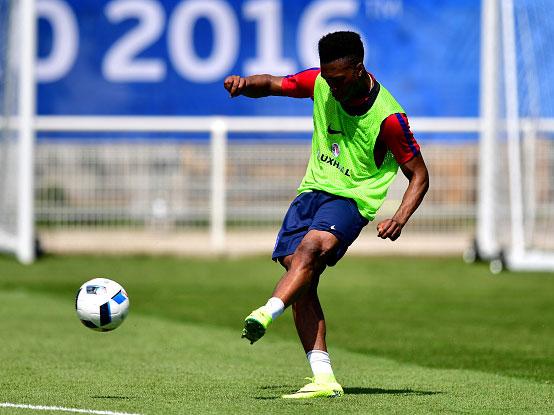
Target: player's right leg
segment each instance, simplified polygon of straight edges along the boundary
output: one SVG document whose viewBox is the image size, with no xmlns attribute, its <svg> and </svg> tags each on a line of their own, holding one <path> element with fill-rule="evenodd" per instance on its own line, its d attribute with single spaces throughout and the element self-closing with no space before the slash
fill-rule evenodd
<svg viewBox="0 0 554 415">
<path fill-rule="evenodd" d="M 261 338 L 265 334 L 266 330 L 276 316 L 281 314 L 284 310 L 284 305 L 282 301 L 280 307 L 279 305 L 273 313 L 267 304 L 253 311 L 245 318 L 244 327 L 241 338 L 245 338 L 249 340 L 251 344 L 252 344 Z M 276 301 L 280 301 L 278 298 L 272 298 L 267 302 Z"/>
<path fill-rule="evenodd" d="M 333 252 L 338 244 L 338 239 L 330 233 L 312 230 L 304 238 L 294 254 L 290 256 L 290 266 L 278 283 L 270 299 L 267 304 L 255 310 L 246 317 L 242 337 L 247 338 L 252 344 L 263 336 L 267 328 L 276 316 L 280 315 L 286 307 L 292 304 L 308 290 L 314 278 L 318 278 L 325 266 L 329 253 Z M 272 303 L 279 304 L 279 308 L 272 310 Z"/>
<path fill-rule="evenodd" d="M 293 254 L 307 232 L 317 208 L 317 194 L 313 193 L 304 193 L 296 197 L 292 202 L 284 218 L 282 226 L 278 234 L 277 239 L 272 257 L 275 261 L 279 260 L 288 272 L 289 266 L 284 263 L 285 259 L 289 265 Z M 242 338 L 246 338 L 252 343 L 258 340 L 264 335 L 267 328 L 272 321 L 284 311 L 285 306 L 281 299 L 271 297 L 267 304 L 253 311 L 246 317 L 242 334 Z"/>
<path fill-rule="evenodd" d="M 314 278 L 318 278 L 326 265 L 334 265 L 339 260 L 367 222 L 359 213 L 354 201 L 331 195 L 324 192 L 315 191 L 301 194 L 292 203 L 284 219 L 274 250 L 273 259 L 281 261 L 287 270 L 278 283 L 268 304 L 253 311 L 245 320 L 243 336 L 253 343 L 263 336 L 268 326 L 287 306 L 292 304 L 308 290 Z"/>
</svg>

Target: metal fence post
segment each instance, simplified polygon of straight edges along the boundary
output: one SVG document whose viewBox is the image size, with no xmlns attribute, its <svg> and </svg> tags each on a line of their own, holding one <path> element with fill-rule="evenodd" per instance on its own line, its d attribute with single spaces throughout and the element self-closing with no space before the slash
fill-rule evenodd
<svg viewBox="0 0 554 415">
<path fill-rule="evenodd" d="M 211 127 L 210 147 L 211 157 L 211 175 L 210 204 L 211 208 L 210 217 L 210 237 L 211 249 L 217 252 L 221 252 L 225 250 L 226 228 L 225 224 L 226 214 L 226 147 L 228 129 L 226 123 L 220 119 L 215 119 Z"/>
<path fill-rule="evenodd" d="M 35 68 L 36 38 L 36 13 L 34 0 L 24 0 L 19 5 L 21 24 L 21 38 L 22 50 L 20 70 L 20 86 L 19 109 L 20 123 L 18 127 L 19 136 L 18 189 L 18 239 L 17 256 L 20 261 L 27 264 L 35 260 L 34 228 L 34 156 L 35 126 L 34 127 L 36 105 Z"/>
</svg>

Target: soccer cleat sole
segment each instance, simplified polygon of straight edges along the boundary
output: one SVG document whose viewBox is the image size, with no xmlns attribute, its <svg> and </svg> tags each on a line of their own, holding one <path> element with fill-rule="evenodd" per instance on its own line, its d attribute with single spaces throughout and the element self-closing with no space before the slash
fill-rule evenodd
<svg viewBox="0 0 554 415">
<path fill-rule="evenodd" d="M 245 338 L 249 340 L 251 345 L 258 340 L 264 335 L 266 330 L 262 324 L 258 320 L 254 319 L 245 319 L 245 326 L 243 330 L 241 338 Z"/>
<path fill-rule="evenodd" d="M 322 391 L 307 391 L 303 392 L 298 392 L 293 394 L 287 395 L 282 396 L 283 399 L 306 399 L 327 398 L 338 398 L 343 396 L 343 392 L 339 391 L 326 392 Z"/>
</svg>

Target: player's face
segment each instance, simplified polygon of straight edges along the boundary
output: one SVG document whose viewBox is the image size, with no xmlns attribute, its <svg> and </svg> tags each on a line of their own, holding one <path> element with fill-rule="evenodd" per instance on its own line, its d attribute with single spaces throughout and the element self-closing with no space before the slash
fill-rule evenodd
<svg viewBox="0 0 554 415">
<path fill-rule="evenodd" d="M 355 95 L 359 88 L 360 81 L 363 70 L 363 66 L 361 63 L 357 64 L 353 64 L 349 59 L 339 59 L 332 62 L 321 65 L 321 75 L 326 81 L 331 89 L 331 93 L 336 100 L 342 103 L 346 102 Z"/>
</svg>

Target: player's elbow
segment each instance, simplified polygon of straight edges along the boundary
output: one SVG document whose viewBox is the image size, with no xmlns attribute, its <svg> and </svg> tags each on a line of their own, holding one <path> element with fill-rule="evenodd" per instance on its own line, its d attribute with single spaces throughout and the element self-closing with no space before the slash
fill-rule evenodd
<svg viewBox="0 0 554 415">
<path fill-rule="evenodd" d="M 425 166 L 420 170 L 422 170 L 418 176 L 419 186 L 421 193 L 422 197 L 426 194 L 429 189 L 430 184 L 430 180 L 428 171 L 426 167 Z"/>
</svg>

